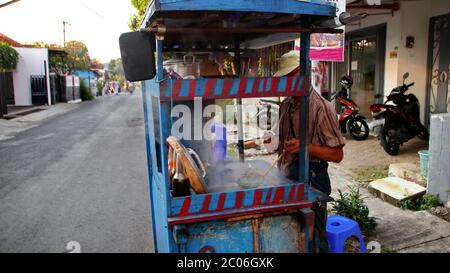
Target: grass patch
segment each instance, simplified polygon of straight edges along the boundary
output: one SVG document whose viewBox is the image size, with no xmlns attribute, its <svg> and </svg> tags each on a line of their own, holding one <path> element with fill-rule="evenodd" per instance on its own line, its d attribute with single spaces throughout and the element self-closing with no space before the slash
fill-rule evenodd
<svg viewBox="0 0 450 273">
<path fill-rule="evenodd" d="M 405 210 L 420 211 L 427 211 L 440 206 L 442 205 L 438 196 L 430 194 L 425 194 L 423 197 L 414 199 L 407 200 L 402 203 L 401 208 Z"/>
<path fill-rule="evenodd" d="M 381 251 L 382 254 L 394 254 L 398 253 L 398 251 L 394 249 L 390 248 L 382 248 Z"/>
<path fill-rule="evenodd" d="M 366 182 L 371 182 L 376 180 L 385 178 L 389 176 L 389 166 L 373 166 L 375 167 L 370 167 L 354 170 L 354 172 L 356 175 L 355 179 L 357 182 L 368 183 Z"/>
</svg>

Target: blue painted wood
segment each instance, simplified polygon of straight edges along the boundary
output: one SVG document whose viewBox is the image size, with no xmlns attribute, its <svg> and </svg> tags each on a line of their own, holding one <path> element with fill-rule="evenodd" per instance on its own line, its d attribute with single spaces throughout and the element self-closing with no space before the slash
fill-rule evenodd
<svg viewBox="0 0 450 273">
<path fill-rule="evenodd" d="M 225 195 L 224 206 L 222 210 L 231 209 L 235 206 L 237 194 L 239 193 L 243 196 L 243 204 L 239 211 L 245 210 L 247 206 L 251 208 L 254 204 L 256 191 L 261 192 L 261 205 L 258 206 L 259 208 L 264 207 L 266 201 L 269 201 L 268 207 L 273 203 L 278 189 L 282 189 L 283 193 L 280 204 L 283 203 L 288 204 L 291 197 L 291 189 L 296 187 L 296 194 L 299 184 L 291 184 L 274 188 L 276 187 L 264 187 L 256 189 L 249 189 L 238 192 L 218 193 L 213 193 L 209 194 L 211 199 L 209 211 L 215 211 L 216 209 L 217 203 L 221 196 L 221 195 Z M 201 211 L 205 202 L 206 195 L 195 195 L 190 197 L 191 201 L 189 213 L 194 214 L 202 213 Z M 170 216 L 178 216 L 185 202 L 186 198 L 172 198 Z M 295 203 L 296 200 L 292 200 L 290 203 Z M 304 200 L 298 203 L 304 203 Z M 215 214 L 220 216 L 220 213 Z"/>
<path fill-rule="evenodd" d="M 151 155 L 151 149 L 150 138 L 151 132 L 149 132 L 149 124 L 148 109 L 149 109 L 148 105 L 148 101 L 146 97 L 147 92 L 146 91 L 146 85 L 144 81 L 142 84 L 143 101 L 144 117 L 145 131 L 146 151 L 147 163 L 148 177 L 150 194 L 154 192 L 154 187 L 152 182 L 153 170 Z M 152 226 L 153 238 L 157 238 L 156 237 L 156 232 L 155 207 L 152 203 L 152 198 L 150 197 L 151 211 Z M 155 239 L 154 244 L 155 249 L 159 249 L 158 248 L 157 240 Z"/>
<path fill-rule="evenodd" d="M 301 14 L 327 16 L 334 16 L 336 12 L 336 4 L 320 0 L 303 1 L 293 0 L 218 0 L 188 0 L 154 0 L 150 3 L 146 18 L 147 20 L 156 18 L 159 11 L 218 11 L 241 12 L 261 12 L 276 13 Z"/>
<path fill-rule="evenodd" d="M 151 170 L 150 185 L 150 195 L 152 210 L 152 216 L 154 232 L 156 234 L 154 238 L 155 244 L 155 251 L 163 253 L 171 252 L 171 238 L 167 223 L 167 219 L 168 215 L 167 210 L 168 199 L 163 193 L 161 182 L 162 178 L 158 171 L 156 158 L 156 153 L 154 121 L 151 90 L 154 88 L 158 88 L 159 85 L 153 80 L 151 81 L 146 81 L 143 87 L 143 98 L 145 107 L 144 111 L 147 122 L 146 126 L 149 133 L 148 141 L 149 145 L 149 152 L 150 156 L 149 161 L 149 165 Z"/>
<path fill-rule="evenodd" d="M 299 244 L 302 226 L 296 215 L 282 215 L 284 216 L 266 217 L 257 223 L 256 228 L 258 244 L 254 244 L 252 220 L 248 220 L 235 222 L 229 222 L 221 220 L 203 223 L 199 223 L 191 224 L 186 226 L 189 235 L 186 245 L 182 246 L 187 253 L 211 252 L 222 253 L 300 253 Z M 258 245 L 258 249 L 253 248 Z"/>
<path fill-rule="evenodd" d="M 300 113 L 301 117 L 300 122 L 300 139 L 301 145 L 299 157 L 299 167 L 301 179 L 302 181 L 306 181 L 305 186 L 305 193 L 308 194 L 309 190 L 309 151 L 308 146 L 310 142 L 308 138 L 309 134 L 308 132 L 309 114 L 309 96 L 305 96 L 300 98 L 301 104 Z M 301 37 L 301 45 L 300 68 L 300 76 L 311 75 L 311 66 L 309 54 L 310 50 L 310 33 L 302 33 L 300 39 Z"/>
<path fill-rule="evenodd" d="M 160 101 L 159 81 L 163 79 L 163 60 L 162 56 L 163 49 L 163 45 L 162 41 L 157 41 L 156 45 L 157 57 L 157 74 L 156 79 L 152 81 L 151 88 L 150 106 L 152 115 L 156 114 L 157 116 L 152 116 L 153 123 L 152 124 L 153 128 L 152 132 L 155 132 L 154 124 L 155 125 L 154 119 L 159 119 L 159 136 L 153 135 L 151 141 L 153 144 L 153 149 L 152 154 L 154 169 L 153 167 L 154 173 L 152 178 L 154 183 L 154 189 L 152 196 L 153 205 L 155 206 L 157 222 L 157 233 L 158 247 L 157 251 L 161 253 L 171 253 L 179 251 L 175 243 L 172 233 L 172 227 L 169 227 L 168 222 L 168 217 L 170 209 L 171 198 L 169 184 L 167 153 L 167 145 L 165 145 L 167 139 L 169 135 L 168 130 L 170 130 L 170 113 L 167 105 L 162 105 Z M 162 168 L 158 171 L 157 162 L 156 149 L 160 149 L 161 161 Z M 158 109 L 153 109 L 153 100 L 157 100 Z M 158 141 L 161 145 L 156 147 L 156 137 L 159 137 Z"/>
<path fill-rule="evenodd" d="M 299 244 L 300 238 L 303 234 L 301 233 L 302 227 L 297 215 L 283 215 L 285 216 L 271 217 L 266 217 L 260 224 L 259 232 L 261 251 L 263 253 L 299 253 Z"/>
<path fill-rule="evenodd" d="M 173 101 L 185 101 L 194 100 L 195 98 L 214 99 L 249 98 L 283 97 L 294 96 L 307 96 L 309 89 L 309 76 L 298 77 L 299 76 L 287 77 L 276 78 L 280 82 L 275 88 L 271 86 L 275 78 L 228 78 L 186 80 L 181 80 L 165 79 L 161 84 L 161 96 L 162 100 Z M 259 80 L 259 86 L 253 85 Z M 208 84 L 214 85 L 212 86 L 207 88 Z"/>
<path fill-rule="evenodd" d="M 192 203 L 189 207 L 189 212 L 195 213 L 187 216 L 179 216 L 186 198 L 172 198 L 170 194 L 168 173 L 166 140 L 170 133 L 170 103 L 161 101 L 168 92 L 161 88 L 160 83 L 163 79 L 162 58 L 163 42 L 158 40 L 157 45 L 158 58 L 157 67 L 157 79 L 145 82 L 143 91 L 144 107 L 144 112 L 146 123 L 146 138 L 149 169 L 153 228 L 156 250 L 161 253 L 182 251 L 191 252 L 198 252 L 203 246 L 212 246 L 217 252 L 253 252 L 253 236 L 250 221 L 231 223 L 221 220 L 203 220 L 204 216 L 219 217 L 224 215 L 245 213 L 247 215 L 262 209 L 273 209 L 279 211 L 297 206 L 309 206 L 316 201 L 317 194 L 306 189 L 304 199 L 293 202 L 283 202 L 275 204 L 268 203 L 255 206 L 255 194 L 261 194 L 261 199 L 266 201 L 272 188 L 246 190 L 242 199 L 242 206 L 235 208 L 239 193 L 227 193 L 227 198 L 223 199 L 223 194 L 198 195 L 190 197 Z M 208 1 L 194 0 L 156 0 L 151 2 L 145 19 L 144 25 L 154 16 L 159 16 L 159 11 L 219 11 L 289 13 L 334 16 L 335 12 L 335 5 L 316 0 L 309 2 L 293 0 L 230 0 L 226 1 L 212 0 Z M 283 232 L 282 227 L 293 221 L 287 217 L 269 219 L 266 229 L 262 228 L 259 240 L 262 249 L 266 252 L 295 252 L 292 244 L 297 243 L 295 235 L 289 235 L 293 230 L 282 234 L 282 239 L 276 240 L 276 236 Z M 174 242 L 173 227 L 168 221 L 191 220 L 188 226 L 189 234 L 188 243 L 181 247 Z M 254 85 L 256 79 L 248 79 L 248 84 L 245 90 L 239 90 L 239 85 L 234 83 L 229 92 L 235 96 L 244 96 L 250 93 L 250 86 Z M 308 75 L 310 68 L 308 58 L 302 55 L 302 76 Z M 303 181 L 308 181 L 308 161 L 305 159 L 301 167 Z M 206 81 L 198 80 L 195 94 L 200 95 L 202 91 L 206 89 Z M 216 96 L 220 97 L 224 82 L 220 80 L 212 91 Z M 282 197 L 284 201 L 290 198 L 290 189 L 294 185 L 287 185 Z M 158 170 L 156 153 L 160 148 L 162 168 Z M 155 129 L 159 129 L 161 147 L 155 145 L 156 138 Z M 305 144 L 300 154 L 301 158 L 308 158 L 308 152 Z M 152 102 L 153 98 L 157 98 L 159 110 L 153 109 Z M 280 89 L 285 89 L 287 83 L 286 79 L 281 79 Z M 222 209 L 227 211 L 217 211 L 221 197 L 224 201 Z M 211 198 L 209 207 L 205 209 L 204 205 L 206 197 Z M 160 122 L 159 128 L 154 127 L 156 117 Z M 182 86 L 182 92 L 188 92 L 189 86 Z M 302 36 L 304 42 L 309 41 L 309 35 Z M 263 86 L 260 82 L 257 90 L 263 92 Z M 306 136 L 302 136 L 302 142 L 306 144 Z M 304 118 L 302 127 L 307 125 Z M 302 102 L 307 103 L 307 96 Z M 269 86 L 273 79 L 269 79 Z"/>
<path fill-rule="evenodd" d="M 167 208 L 166 210 L 169 214 L 170 200 L 171 196 L 170 195 L 168 167 L 168 149 L 166 143 L 166 141 L 171 134 L 171 124 L 170 105 L 166 103 L 161 103 L 160 92 L 157 97 L 159 101 L 160 105 L 159 109 L 160 109 L 159 115 L 160 119 L 160 135 L 162 168 L 162 176 L 163 180 L 162 182 L 163 192 L 166 196 L 167 202 Z M 164 78 L 163 61 L 163 41 L 158 40 L 156 44 L 157 56 L 157 76 L 160 81 Z M 159 91 L 159 88 L 155 89 Z"/>
<path fill-rule="evenodd" d="M 210 222 L 193 224 L 188 226 L 188 241 L 185 248 L 188 254 L 189 253 L 254 253 L 253 244 L 253 234 L 251 221 L 230 222 L 222 221 L 216 221 L 214 222 Z"/>
</svg>

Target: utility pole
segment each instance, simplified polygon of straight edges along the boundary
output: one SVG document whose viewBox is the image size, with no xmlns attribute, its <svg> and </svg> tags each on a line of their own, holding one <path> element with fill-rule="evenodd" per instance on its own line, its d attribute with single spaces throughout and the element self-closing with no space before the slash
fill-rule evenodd
<svg viewBox="0 0 450 273">
<path fill-rule="evenodd" d="M 63 21 L 63 34 L 64 48 L 66 47 L 66 25 L 69 25 L 70 26 L 69 22 L 65 21 Z"/>
<path fill-rule="evenodd" d="M 21 1 L 19 0 L 11 0 L 13 1 L 9 1 L 5 3 L 1 4 L 0 3 L 0 8 L 2 8 L 15 3 Z"/>
</svg>

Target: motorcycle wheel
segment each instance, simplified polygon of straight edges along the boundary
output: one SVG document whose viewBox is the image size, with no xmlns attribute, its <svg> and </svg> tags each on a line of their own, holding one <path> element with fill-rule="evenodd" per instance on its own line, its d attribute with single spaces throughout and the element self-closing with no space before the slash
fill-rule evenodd
<svg viewBox="0 0 450 273">
<path fill-rule="evenodd" d="M 391 138 L 388 133 L 389 129 L 389 128 L 384 127 L 382 128 L 380 136 L 381 144 L 383 148 L 389 155 L 396 156 L 399 154 L 400 150 L 400 144 L 393 142 L 392 142 Z"/>
<path fill-rule="evenodd" d="M 355 117 L 357 118 L 349 120 L 346 126 L 347 131 L 351 136 L 354 139 L 358 141 L 366 140 L 369 136 L 369 131 L 370 131 L 369 127 L 367 123 L 364 119 L 360 117 Z"/>
<path fill-rule="evenodd" d="M 257 113 L 258 127 L 263 130 L 274 130 L 278 125 L 276 120 L 275 119 L 275 124 L 272 124 L 273 119 L 279 117 L 278 109 L 272 109 L 271 112 L 271 118 L 270 120 L 267 111 L 265 111 Z"/>
</svg>

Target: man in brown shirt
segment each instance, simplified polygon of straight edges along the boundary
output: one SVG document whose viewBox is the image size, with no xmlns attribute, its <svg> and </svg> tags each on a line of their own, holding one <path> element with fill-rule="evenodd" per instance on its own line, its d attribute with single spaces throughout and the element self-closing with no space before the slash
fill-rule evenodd
<svg viewBox="0 0 450 273">
<path fill-rule="evenodd" d="M 340 163 L 343 159 L 343 148 L 345 145 L 345 140 L 341 133 L 340 126 L 337 118 L 337 114 L 332 104 L 311 88 L 309 96 L 309 106 L 308 137 L 307 142 L 310 155 L 310 182 L 313 187 L 327 195 L 331 195 L 331 189 L 330 180 L 328 174 L 328 162 L 333 162 Z M 298 180 L 299 176 L 299 161 L 298 161 L 300 146 L 300 108 L 301 106 L 299 97 L 289 97 L 283 101 L 280 108 L 279 145 L 278 150 L 280 157 L 278 164 L 279 170 L 291 179 Z M 299 61 L 300 57 L 299 52 L 292 51 L 282 56 L 279 70 L 273 77 L 292 76 L 299 74 Z"/>
<path fill-rule="evenodd" d="M 332 104 L 312 89 L 309 94 L 310 102 L 309 106 L 308 135 L 308 144 L 310 155 L 310 173 L 311 185 L 318 190 L 328 195 L 331 195 L 331 186 L 327 171 L 328 169 L 328 162 L 341 162 L 343 158 L 343 148 L 345 145 L 345 140 L 341 133 L 336 113 Z M 299 175 L 299 165 L 298 158 L 300 146 L 300 98 L 296 97 L 291 97 L 284 100 L 280 107 L 279 150 L 280 159 L 278 165 L 279 169 L 288 177 L 294 179 L 298 179 Z"/>
<path fill-rule="evenodd" d="M 328 172 L 328 162 L 334 162 L 338 163 L 342 161 L 344 156 L 343 149 L 345 145 L 345 140 L 341 133 L 340 126 L 337 118 L 337 114 L 332 104 L 311 88 L 309 95 L 309 108 L 308 131 L 307 142 L 310 155 L 310 160 L 309 164 L 310 168 L 310 185 L 314 188 L 327 195 L 331 194 L 331 184 Z M 280 158 L 278 165 L 280 171 L 290 178 L 295 180 L 299 180 L 300 124 L 300 110 L 301 105 L 299 97 L 289 97 L 283 101 L 280 108 L 279 145 L 278 150 Z M 318 247 L 321 252 L 328 252 L 328 246 L 326 236 L 327 206 L 325 202 L 317 202 L 313 207 L 316 217 L 315 216 L 314 248 Z M 273 76 L 277 77 L 297 75 L 299 71 L 299 53 L 291 52 L 282 56 L 281 70 Z"/>
</svg>

